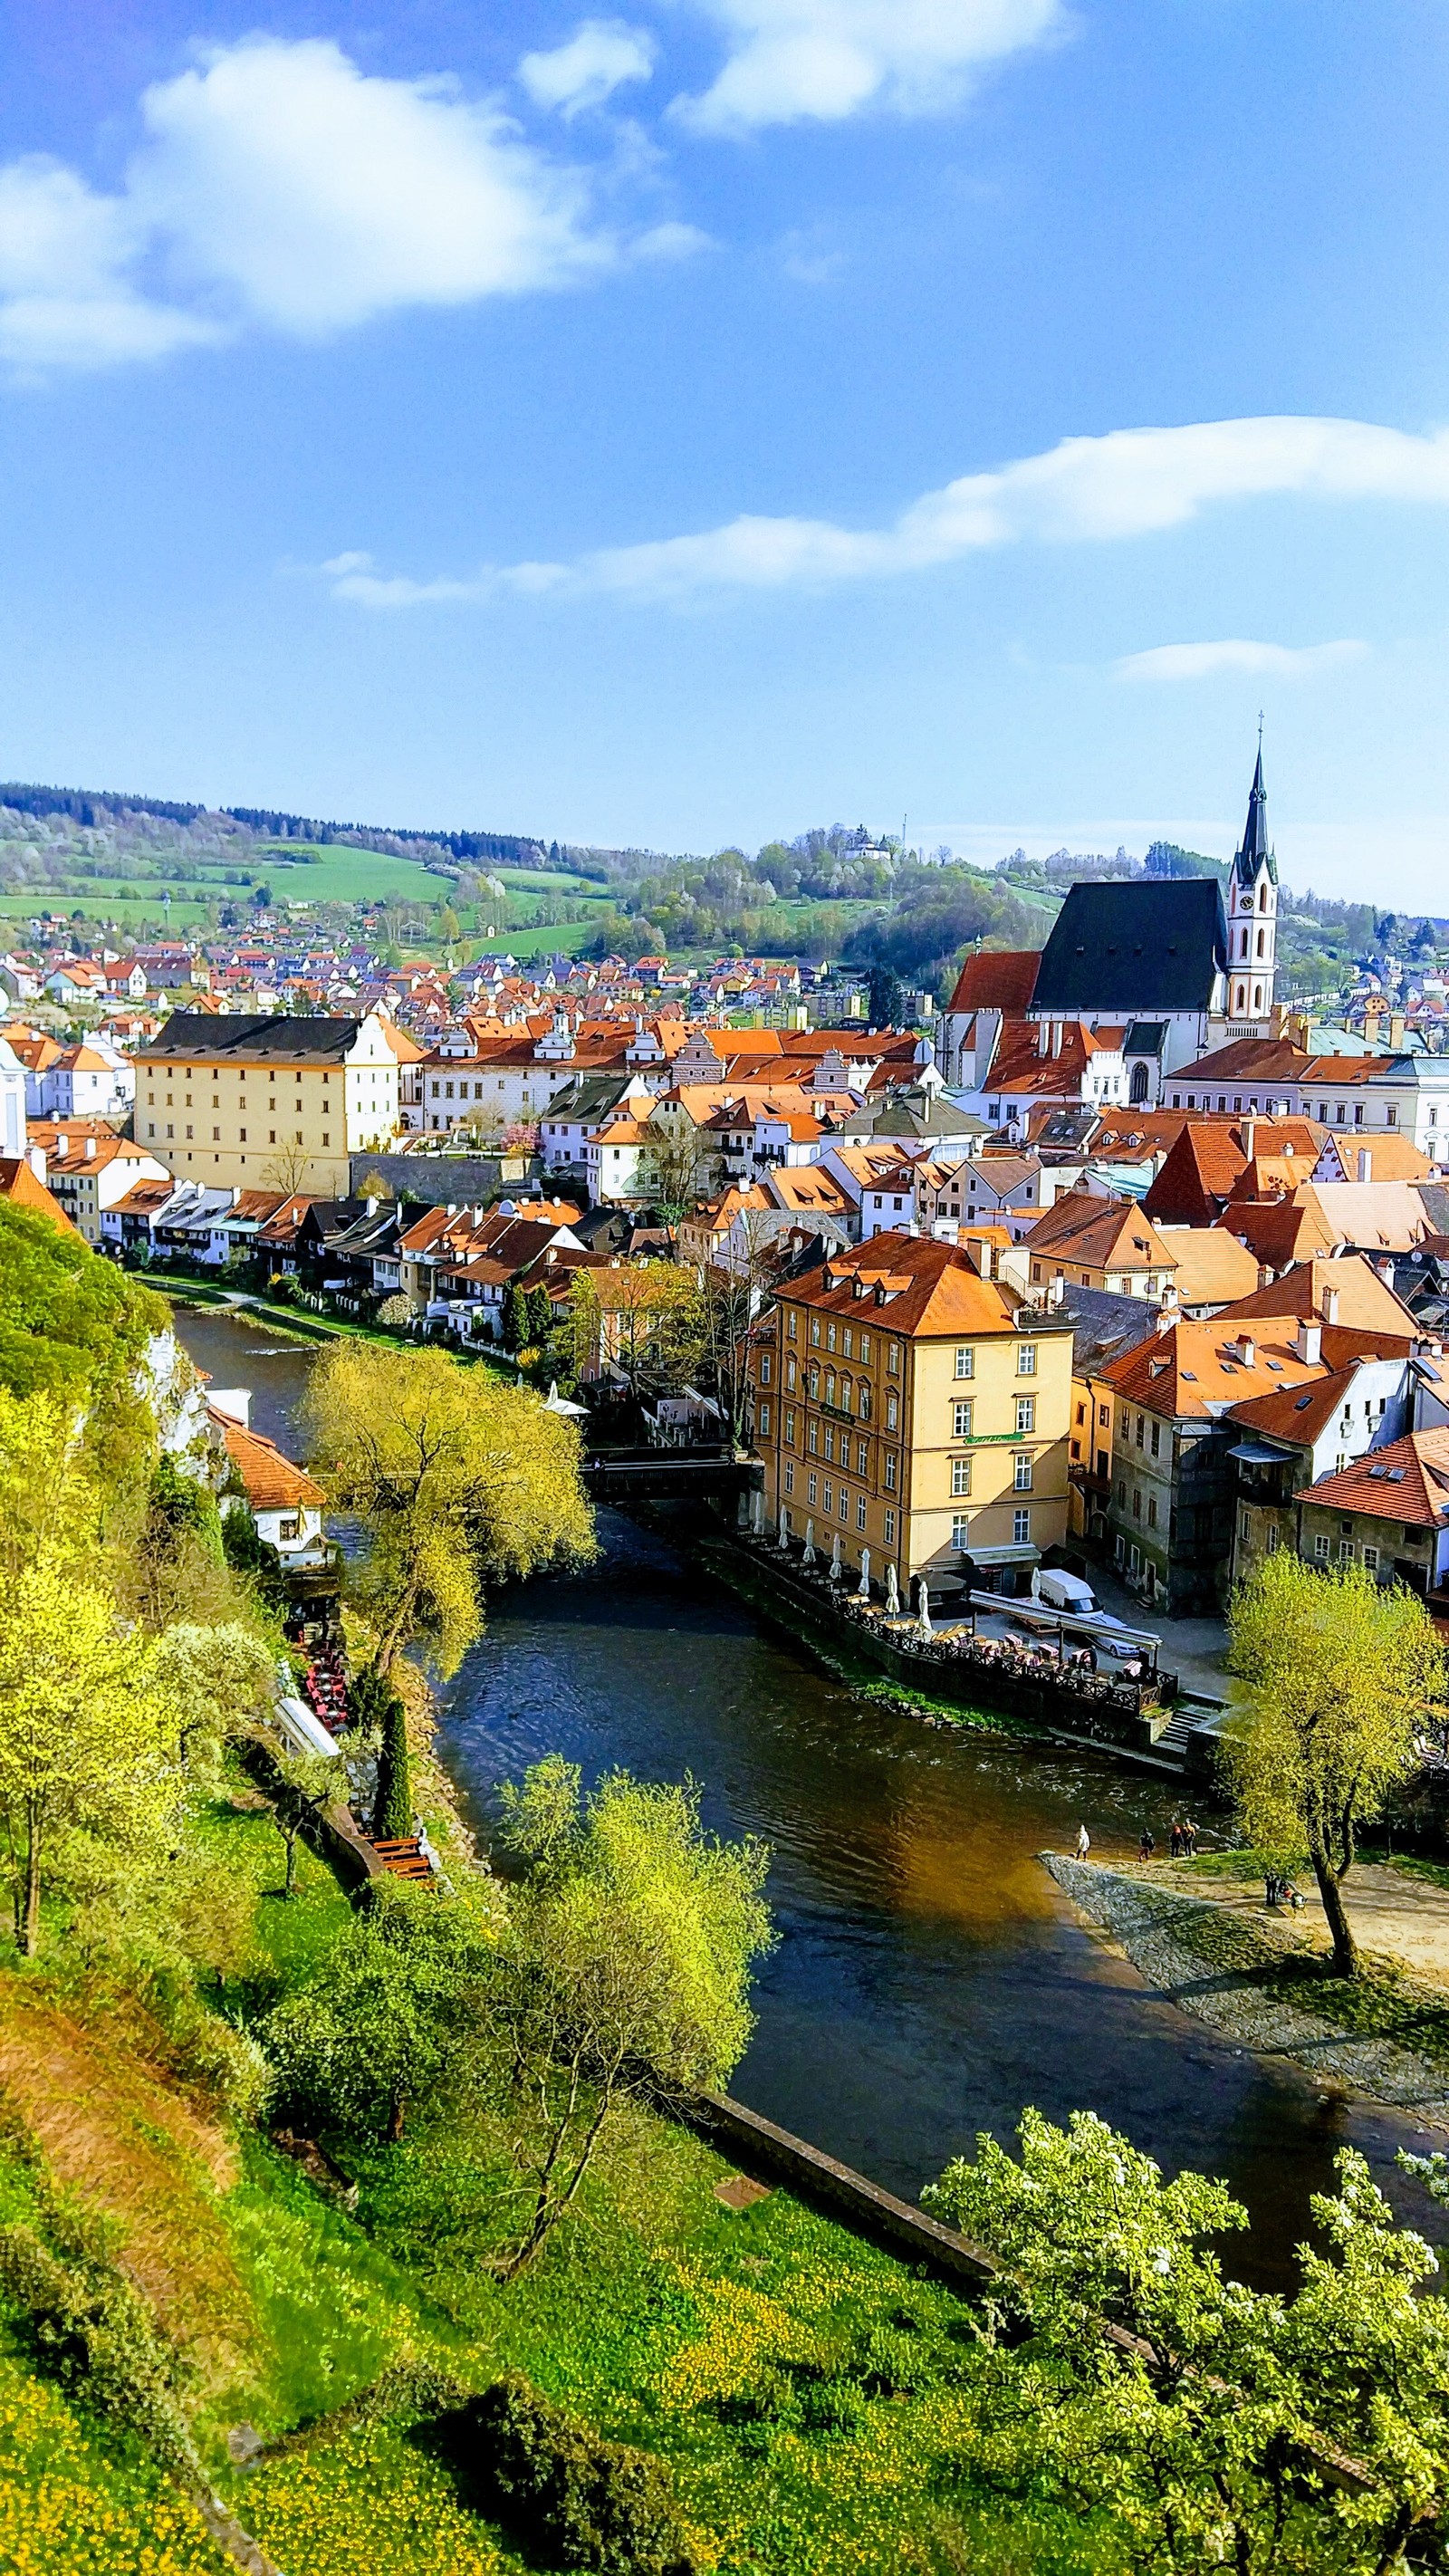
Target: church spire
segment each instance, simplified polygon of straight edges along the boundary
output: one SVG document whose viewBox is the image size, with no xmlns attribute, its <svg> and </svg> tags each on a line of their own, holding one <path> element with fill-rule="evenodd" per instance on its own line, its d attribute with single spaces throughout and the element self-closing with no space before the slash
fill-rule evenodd
<svg viewBox="0 0 1449 2576">
<path fill-rule="evenodd" d="M 1247 816 L 1242 844 L 1237 857 L 1237 872 L 1243 883 L 1251 882 L 1266 863 L 1273 884 L 1277 881 L 1276 863 L 1268 841 L 1266 801 L 1260 728 L 1256 765 L 1248 803 Z"/>
</svg>

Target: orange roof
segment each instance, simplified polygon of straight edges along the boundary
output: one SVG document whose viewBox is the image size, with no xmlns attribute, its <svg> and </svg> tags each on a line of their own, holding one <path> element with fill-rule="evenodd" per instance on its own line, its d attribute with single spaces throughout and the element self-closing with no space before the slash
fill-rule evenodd
<svg viewBox="0 0 1449 2576">
<path fill-rule="evenodd" d="M 1263 1320 L 1259 1331 L 1236 1327 L 1221 1313 L 1209 1321 L 1180 1320 L 1123 1353 L 1099 1372 L 1120 1398 L 1164 1417 L 1206 1417 L 1210 1411 L 1233 1408 L 1251 1397 L 1322 1380 L 1340 1353 L 1310 1363 L 1296 1350 L 1296 1318 L 1281 1315 Z"/>
<path fill-rule="evenodd" d="M 1175 1267 L 1177 1252 L 1135 1205 L 1082 1192 L 1066 1193 L 1040 1216 L 1023 1239 L 1032 1256 L 1053 1255 L 1084 1267 L 1165 1271 Z M 1256 1284 L 1256 1265 L 1252 1266 L 1252 1284 Z"/>
<path fill-rule="evenodd" d="M 46 1186 L 38 1177 L 26 1157 L 0 1157 L 0 1194 L 12 1204 L 25 1210 L 48 1217 L 62 1232 L 80 1232 Z"/>
<path fill-rule="evenodd" d="M 1449 1426 L 1412 1433 L 1366 1455 L 1341 1472 L 1322 1479 L 1302 1494 L 1301 1502 L 1417 1526 L 1441 1528 L 1449 1511 Z"/>
<path fill-rule="evenodd" d="M 999 1334 L 1015 1331 L 1020 1295 L 981 1277 L 963 1249 L 951 1243 L 892 1231 L 875 1235 L 864 1244 L 833 1254 L 827 1264 L 780 1290 L 780 1300 L 871 1323 L 882 1307 L 890 1320 L 884 1329 L 910 1337 Z M 1052 1317 L 1032 1315 L 1032 1333 L 1071 1329 Z"/>
<path fill-rule="evenodd" d="M 1308 1179 L 1327 1132 L 1310 1121 L 1298 1119 L 1195 1119 L 1186 1120 L 1143 1204 L 1153 1219 L 1207 1225 L 1217 1218 L 1249 1162 L 1248 1143 L 1252 1144 L 1254 1156 L 1277 1156 L 1302 1162 L 1301 1179 Z M 1263 1193 L 1250 1187 L 1246 1195 L 1259 1197 Z"/>
<path fill-rule="evenodd" d="M 1292 1387 L 1279 1387 L 1271 1393 L 1231 1407 L 1232 1419 L 1248 1428 L 1305 1446 L 1315 1441 L 1350 1394 L 1360 1363 L 1356 1360 L 1323 1376 L 1314 1388 L 1297 1391 Z"/>
<path fill-rule="evenodd" d="M 1324 1181 L 1360 1182 L 1360 1159 L 1368 1164 L 1365 1181 L 1376 1184 L 1383 1181 L 1413 1182 L 1430 1177 L 1434 1168 L 1430 1160 L 1406 1134 L 1376 1133 L 1370 1137 L 1360 1132 L 1328 1134 L 1317 1174 Z"/>
<path fill-rule="evenodd" d="M 1211 1303 L 1222 1305 L 1254 1293 L 1258 1282 L 1258 1256 L 1224 1228 L 1166 1229 L 1159 1239 L 1166 1243 L 1176 1267 L 1174 1283 L 1180 1307 Z"/>
<path fill-rule="evenodd" d="M 1300 1198 L 1267 1201 L 1231 1200 L 1215 1228 L 1190 1230 L 1196 1235 L 1220 1230 L 1231 1234 L 1261 1263 L 1277 1273 L 1333 1249 L 1335 1239 L 1310 1193 Z"/>
<path fill-rule="evenodd" d="M 970 956 L 963 965 L 948 1007 L 953 1015 L 985 1010 L 1018 1016 L 1029 1008 L 1041 959 L 1039 951 L 1020 952 L 985 950 Z"/>
<path fill-rule="evenodd" d="M 285 1456 L 271 1441 L 209 1408 L 212 1421 L 222 1429 L 228 1452 L 241 1477 L 253 1510 L 274 1510 L 309 1506 L 320 1508 L 326 1499 L 324 1491 L 306 1472 Z"/>
<path fill-rule="evenodd" d="M 1339 1325 L 1413 1337 L 1420 1329 L 1409 1311 L 1363 1255 L 1354 1254 L 1331 1258 L 1317 1256 L 1292 1268 L 1280 1279 L 1241 1298 L 1219 1319 L 1266 1317 L 1325 1317 L 1325 1299 L 1335 1299 L 1333 1320 Z"/>
</svg>

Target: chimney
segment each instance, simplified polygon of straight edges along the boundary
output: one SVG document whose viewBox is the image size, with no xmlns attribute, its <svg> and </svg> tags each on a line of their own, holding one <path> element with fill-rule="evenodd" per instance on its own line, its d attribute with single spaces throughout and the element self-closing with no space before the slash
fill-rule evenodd
<svg viewBox="0 0 1449 2576">
<path fill-rule="evenodd" d="M 1052 1023 L 1052 1054 L 1054 1058 L 1059 1058 L 1062 1051 L 1064 1032 L 1064 1023 L 1058 1020 Z"/>
<path fill-rule="evenodd" d="M 1320 1365 L 1322 1354 L 1321 1347 L 1322 1327 L 1319 1321 L 1300 1320 L 1294 1346 L 1296 1355 L 1307 1365 Z"/>
<path fill-rule="evenodd" d="M 1268 1264 L 1260 1263 L 1258 1270 L 1258 1289 L 1266 1288 L 1273 1283 L 1274 1275 L 1272 1268 Z"/>
<path fill-rule="evenodd" d="M 1243 1121 L 1240 1132 L 1243 1152 L 1249 1163 L 1254 1157 L 1256 1121 L 1251 1115 Z"/>
<path fill-rule="evenodd" d="M 1372 1179 L 1372 1151 L 1368 1148 L 1360 1148 L 1357 1155 L 1357 1181 L 1362 1184 L 1370 1183 Z"/>
<path fill-rule="evenodd" d="M 1254 1364 L 1255 1352 L 1255 1342 L 1250 1334 L 1244 1333 L 1239 1336 L 1236 1347 L 1238 1356 L 1245 1367 L 1250 1367 Z"/>
<path fill-rule="evenodd" d="M 84 1141 L 84 1153 L 87 1160 L 94 1158 L 96 1151 L 96 1141 L 93 1135 L 87 1137 Z"/>
<path fill-rule="evenodd" d="M 1321 1301 L 1322 1322 L 1331 1328 L 1337 1325 L 1339 1305 L 1339 1291 L 1335 1288 L 1325 1288 Z"/>
<path fill-rule="evenodd" d="M 1405 1042 L 1406 1022 L 1403 1014 L 1390 1015 L 1388 1035 L 1390 1049 L 1396 1052 L 1402 1050 Z"/>
<path fill-rule="evenodd" d="M 1044 1057 L 1049 1053 L 1051 1032 L 1049 1023 L 1044 1020 L 1038 1024 L 1037 1037 L 1037 1051 L 1039 1055 Z"/>
</svg>

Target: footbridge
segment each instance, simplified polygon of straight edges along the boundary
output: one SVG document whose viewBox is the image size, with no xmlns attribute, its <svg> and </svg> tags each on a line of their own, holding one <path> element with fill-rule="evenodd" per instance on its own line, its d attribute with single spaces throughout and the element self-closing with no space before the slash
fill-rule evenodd
<svg viewBox="0 0 1449 2576">
<path fill-rule="evenodd" d="M 694 1445 L 673 1449 L 655 1446 L 628 1450 L 600 1450 L 585 1455 L 580 1473 L 586 1493 L 596 1502 L 622 1504 L 646 1501 L 738 1502 L 740 1497 L 764 1490 L 764 1464 L 728 1448 Z"/>
</svg>

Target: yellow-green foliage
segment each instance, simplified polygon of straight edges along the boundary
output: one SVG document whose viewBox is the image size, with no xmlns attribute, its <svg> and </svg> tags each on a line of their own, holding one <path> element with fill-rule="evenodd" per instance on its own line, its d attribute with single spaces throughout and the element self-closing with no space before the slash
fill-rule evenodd
<svg viewBox="0 0 1449 2576">
<path fill-rule="evenodd" d="M 312 1440 L 335 1503 L 360 1517 L 369 1538 L 362 1593 L 387 1665 L 412 1635 L 427 1639 L 445 1672 L 452 1670 L 481 1627 L 483 1590 L 488 1581 L 526 1575 L 556 1561 L 588 1559 L 595 1549 L 591 1517 L 579 1480 L 579 1440 L 571 1423 L 526 1389 L 502 1386 L 487 1370 L 464 1367 L 442 1352 L 395 1350 L 348 1341 L 330 1347 L 314 1365 L 306 1407 Z"/>
<path fill-rule="evenodd" d="M 83 2430 L 59 2393 L 6 2357 L 0 2356 L 0 2565 L 8 2576 L 231 2576 L 232 2563 L 213 2543 L 195 2506 L 142 2459 L 117 2458 L 115 2442 Z"/>
</svg>

